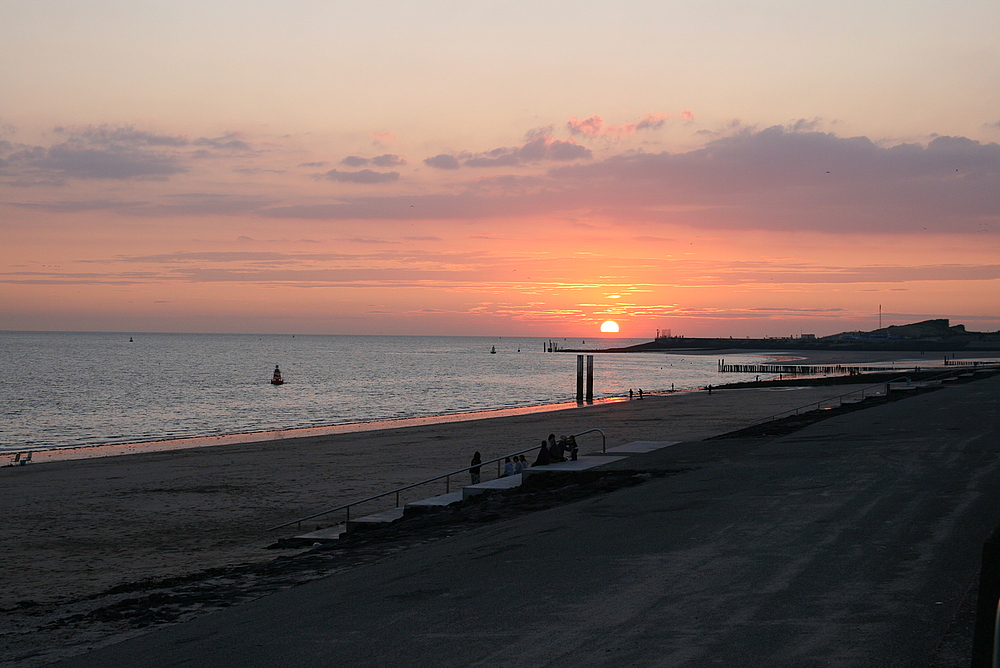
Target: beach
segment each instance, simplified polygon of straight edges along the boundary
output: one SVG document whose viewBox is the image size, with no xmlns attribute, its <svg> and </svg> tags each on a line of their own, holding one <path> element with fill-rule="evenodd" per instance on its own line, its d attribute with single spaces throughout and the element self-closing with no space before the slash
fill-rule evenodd
<svg viewBox="0 0 1000 668">
<path fill-rule="evenodd" d="M 849 391 L 851 387 L 833 387 L 693 392 L 524 415 L 365 432 L 135 454 L 76 461 L 57 461 L 0 469 L 0 499 L 9 512 L 0 545 L 0 556 L 7 571 L 18 574 L 0 593 L 0 607 L 9 610 L 22 600 L 50 606 L 92 595 L 126 582 L 175 576 L 207 568 L 272 559 L 276 554 L 265 546 L 295 531 L 266 532 L 272 526 L 466 466 L 477 449 L 486 460 L 532 446 L 549 434 L 578 433 L 595 427 L 605 431 L 608 448 L 635 440 L 697 440 L 745 426 L 753 420 Z M 603 447 L 599 433 L 580 437 L 582 453 L 598 451 Z M 444 491 L 442 485 L 412 490 L 403 500 L 428 497 Z M 312 521 L 303 528 L 325 526 L 344 520 L 339 516 Z M 487 467 L 484 479 L 497 475 Z"/>
<path fill-rule="evenodd" d="M 20 467 L 0 467 L 0 498 L 7 512 L 0 553 L 8 578 L 0 595 L 5 643 L 19 648 L 52 640 L 37 627 L 70 614 L 84 614 L 111 591 L 126 591 L 144 581 L 185 577 L 209 569 L 270 561 L 295 551 L 268 549 L 276 540 L 296 535 L 295 527 L 269 533 L 269 527 L 467 466 L 474 450 L 487 460 L 533 446 L 550 433 L 571 434 L 597 428 L 605 432 L 607 448 L 638 440 L 697 441 L 744 427 L 757 420 L 870 385 L 773 387 L 688 392 L 528 414 L 369 431 L 134 454 L 74 461 L 52 461 Z M 444 493 L 443 482 L 403 493 L 401 502 Z M 602 450 L 600 433 L 580 437 L 581 455 Z M 302 532 L 344 521 L 340 514 L 305 522 Z M 353 516 L 393 506 L 391 497 L 351 511 Z M 496 477 L 496 469 L 485 467 L 483 479 Z M 458 475 L 452 485 L 468 480 L 465 473 Z"/>
<path fill-rule="evenodd" d="M 983 564 L 982 588 L 975 586 L 987 538 L 997 527 L 1000 496 L 997 414 L 1000 378 L 995 372 L 965 375 L 926 391 L 893 391 L 889 398 L 812 415 L 701 441 L 674 444 L 606 464 L 593 473 L 533 475 L 515 492 L 482 496 L 435 513 L 419 514 L 389 527 L 366 530 L 298 556 L 141 591 L 76 620 L 65 619 L 67 630 L 119 629 L 115 637 L 91 640 L 58 668 L 104 668 L 108 666 L 253 668 L 275 666 L 667 666 L 693 668 L 708 666 L 914 666 L 966 668 L 972 656 L 989 659 L 990 649 L 977 642 L 980 629 L 992 632 L 996 598 L 988 593 L 996 559 Z"/>
</svg>

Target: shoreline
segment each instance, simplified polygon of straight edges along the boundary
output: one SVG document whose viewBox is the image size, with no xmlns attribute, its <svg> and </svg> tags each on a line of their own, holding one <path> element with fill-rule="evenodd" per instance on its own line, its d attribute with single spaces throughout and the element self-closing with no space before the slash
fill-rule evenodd
<svg viewBox="0 0 1000 668">
<path fill-rule="evenodd" d="M 426 425 L 443 424 L 549 412 L 629 400 L 625 395 L 597 398 L 590 404 L 579 404 L 574 401 L 434 415 L 255 431 L 160 439 L 59 447 L 42 446 L 38 447 L 6 448 L 0 451 L 0 467 L 6 466 L 19 453 L 32 452 L 32 464 L 60 461 L 70 461 L 228 445 L 257 443 L 341 434 L 349 434 Z M 806 365 L 892 364 L 904 361 L 922 361 L 912 355 L 902 351 L 895 355 L 884 352 L 829 351 L 755 351 L 732 349 L 728 350 L 687 350 L 643 351 L 672 355 L 755 355 L 767 360 L 767 365 L 801 360 Z M 681 389 L 676 391 L 647 391 L 645 396 L 675 396 L 682 393 L 704 391 L 707 386 Z M 970 360 L 985 359 L 980 355 L 969 353 L 955 359 Z M 735 381 L 710 385 L 715 388 L 733 384 L 738 385 L 748 381 Z M 778 374 L 772 374 L 760 382 L 778 381 Z M 805 381 L 818 376 L 801 376 Z M 863 374 L 855 377 L 861 382 Z"/>
<path fill-rule="evenodd" d="M 17 449 L 6 450 L 1 456 L 9 461 L 18 453 L 32 452 L 32 463 L 79 460 L 219 446 L 268 442 L 341 434 L 351 434 L 419 426 L 471 421 L 548 412 L 606 403 L 622 402 L 624 397 L 609 397 L 594 400 L 593 404 L 580 405 L 575 402 L 567 402 L 459 413 L 454 413 L 407 418 L 399 418 L 308 427 L 295 427 L 284 429 L 143 441 L 75 446 L 61 448 Z"/>
<path fill-rule="evenodd" d="M 151 451 L 143 449 L 119 456 L 53 460 L 41 466 L 0 467 L 0 503 L 10 509 L 7 531 L 0 538 L 0 560 L 20 577 L 0 594 L 0 610 L 23 600 L 58 600 L 74 593 L 101 591 L 122 582 L 184 573 L 213 565 L 253 562 L 276 556 L 263 548 L 281 535 L 265 533 L 265 528 L 467 466 L 473 451 L 480 450 L 485 461 L 533 446 L 550 433 L 561 435 L 601 428 L 608 448 L 638 440 L 701 440 L 793 408 L 849 392 L 852 386 L 737 389 L 708 392 L 692 391 L 568 407 L 510 415 L 483 415 L 471 420 L 427 421 L 408 426 L 368 424 L 369 430 Z M 601 451 L 601 437 L 593 435 L 580 439 L 581 455 Z M 443 489 L 417 488 L 404 502 L 443 493 Z M 338 523 L 342 518 L 332 516 L 326 525 Z M 484 478 L 494 477 L 495 471 L 484 471 Z"/>
<path fill-rule="evenodd" d="M 549 433 L 570 434 L 600 427 L 608 448 L 640 440 L 704 441 L 695 446 L 724 457 L 726 444 L 705 439 L 736 430 L 773 415 L 851 392 L 853 385 L 721 389 L 712 393 L 693 391 L 584 405 L 583 410 L 554 410 L 343 433 L 132 454 L 128 457 L 99 457 L 75 461 L 53 461 L 44 466 L 0 467 L 0 503 L 9 509 L 6 531 L 0 537 L 0 558 L 9 572 L 17 574 L 0 593 L 2 635 L 20 651 L 53 643 L 66 646 L 98 642 L 114 632 L 102 622 L 71 623 L 154 584 L 189 579 L 218 568 L 266 563 L 299 551 L 267 549 L 278 540 L 343 521 L 339 515 L 304 524 L 301 530 L 267 532 L 269 527 L 467 466 L 473 451 L 481 451 L 484 461 L 532 446 Z M 444 492 L 443 480 L 438 490 L 431 484 L 402 494 L 401 504 Z M 602 438 L 592 435 L 580 439 L 581 456 L 601 451 Z M 387 509 L 380 500 L 353 511 L 366 514 Z M 496 470 L 486 466 L 483 480 L 495 478 Z"/>
</svg>

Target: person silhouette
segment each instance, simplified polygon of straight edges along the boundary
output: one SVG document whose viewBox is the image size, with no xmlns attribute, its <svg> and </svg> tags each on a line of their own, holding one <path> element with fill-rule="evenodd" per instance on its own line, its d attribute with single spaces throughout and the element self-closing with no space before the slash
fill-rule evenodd
<svg viewBox="0 0 1000 668">
<path fill-rule="evenodd" d="M 477 450 L 474 454 L 470 464 L 471 468 L 469 469 L 472 484 L 479 484 L 481 479 L 481 454 Z"/>
</svg>

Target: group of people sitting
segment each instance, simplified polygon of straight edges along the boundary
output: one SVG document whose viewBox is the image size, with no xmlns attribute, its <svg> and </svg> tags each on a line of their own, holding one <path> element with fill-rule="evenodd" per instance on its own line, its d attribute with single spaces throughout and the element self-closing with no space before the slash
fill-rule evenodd
<svg viewBox="0 0 1000 668">
<path fill-rule="evenodd" d="M 505 477 L 521 473 L 530 466 L 523 455 L 505 458 L 503 470 L 499 477 Z"/>
<path fill-rule="evenodd" d="M 573 436 L 563 436 L 557 440 L 554 434 L 550 434 L 547 440 L 541 441 L 540 451 L 535 461 L 530 466 L 540 466 L 570 460 L 576 461 L 578 457 L 578 447 Z M 518 474 L 529 468 L 529 464 L 524 455 L 505 457 L 503 470 L 499 477 L 505 477 Z M 477 484 L 482 480 L 480 476 L 482 461 L 480 452 L 475 451 L 469 470 L 471 478 L 473 484 Z"/>
<path fill-rule="evenodd" d="M 532 466 L 539 466 L 557 462 L 563 462 L 569 460 L 577 461 L 578 453 L 578 448 L 574 436 L 561 436 L 559 440 L 556 439 L 554 434 L 550 434 L 547 440 L 543 440 L 541 443 L 539 454 Z"/>
</svg>

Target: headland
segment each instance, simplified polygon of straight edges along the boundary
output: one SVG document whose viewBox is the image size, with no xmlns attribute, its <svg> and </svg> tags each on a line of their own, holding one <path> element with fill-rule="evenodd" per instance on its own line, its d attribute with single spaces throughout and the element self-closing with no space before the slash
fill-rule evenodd
<svg viewBox="0 0 1000 668">
<path fill-rule="evenodd" d="M 866 332 L 858 331 L 819 337 L 807 334 L 796 337 L 754 338 L 715 337 L 707 338 L 675 336 L 659 336 L 651 342 L 625 347 L 584 351 L 568 349 L 564 352 L 670 352 L 769 351 L 810 352 L 865 352 L 887 354 L 906 352 L 931 353 L 961 353 L 984 354 L 1000 352 L 1000 332 L 970 332 L 961 324 L 952 326 L 948 319 L 936 319 L 900 326 L 891 326 Z"/>
</svg>

